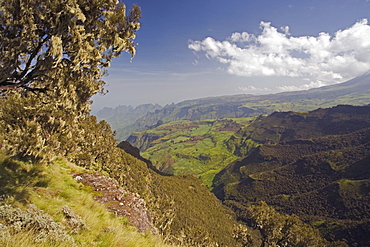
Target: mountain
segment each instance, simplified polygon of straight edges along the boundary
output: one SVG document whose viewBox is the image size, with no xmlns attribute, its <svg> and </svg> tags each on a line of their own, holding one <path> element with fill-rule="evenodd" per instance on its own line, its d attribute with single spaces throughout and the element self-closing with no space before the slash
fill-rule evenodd
<svg viewBox="0 0 370 247">
<path fill-rule="evenodd" d="M 366 73 L 362 75 L 345 82 L 328 86 L 317 88 L 310 89 L 305 91 L 289 92 L 280 93 L 273 95 L 268 96 L 268 98 L 277 100 L 279 97 L 283 101 L 292 101 L 305 99 L 306 100 L 314 99 L 323 100 L 327 100 L 329 104 L 331 99 L 339 100 L 336 98 L 340 98 L 343 100 L 349 100 L 350 98 L 354 101 L 364 104 L 368 102 L 361 97 L 370 92 L 370 73 Z"/>
<path fill-rule="evenodd" d="M 246 208 L 250 205 L 263 200 L 281 213 L 298 215 L 301 219 L 315 227 L 329 240 L 336 240 L 345 239 L 350 246 L 370 246 L 370 165 L 370 106 L 355 106 L 341 105 L 336 107 L 325 109 L 319 109 L 309 112 L 277 112 L 267 117 L 261 119 L 238 131 L 234 137 L 229 139 L 229 146 L 234 147 L 234 152 L 245 156 L 233 162 L 216 175 L 213 182 L 213 191 L 217 197 L 234 210 L 247 223 L 249 219 L 246 215 Z M 244 149 L 239 147 L 248 141 L 252 141 L 261 144 L 256 148 Z"/>
<path fill-rule="evenodd" d="M 123 130 L 121 130 L 123 126 L 127 126 L 135 123 L 136 119 L 146 115 L 149 112 L 154 112 L 163 108 L 163 107 L 157 104 L 144 104 L 136 107 L 135 108 L 130 105 L 129 106 L 121 105 L 115 108 L 104 107 L 104 108 L 98 111 L 95 115 L 99 120 L 104 120 L 108 122 L 113 129 L 117 130 L 117 134 L 116 138 L 121 140 L 126 139 L 131 132 L 127 133 Z"/>
<path fill-rule="evenodd" d="M 370 74 L 368 73 L 343 83 L 303 91 L 287 92 L 265 95 L 240 95 L 204 98 L 200 99 L 183 101 L 177 104 L 168 105 L 155 111 L 148 112 L 146 115 L 139 118 L 133 123 L 128 125 L 122 121 L 121 123 L 115 122 L 112 128 L 118 131 L 118 136 L 127 136 L 127 133 L 139 132 L 170 121 L 185 120 L 193 121 L 198 120 L 228 118 L 239 118 L 255 116 L 262 114 L 270 114 L 276 111 L 307 111 L 319 108 L 326 108 L 341 104 L 362 105 L 370 103 Z M 109 119 L 106 120 L 110 123 Z"/>
<path fill-rule="evenodd" d="M 362 127 L 363 128 L 369 126 L 367 115 L 368 106 L 361 107 L 346 105 L 340 105 L 333 108 L 319 109 L 309 112 L 274 112 L 266 118 L 261 118 L 250 125 L 246 126 L 239 130 L 226 141 L 226 145 L 233 151 L 235 155 L 242 156 L 246 155 L 250 149 L 248 147 L 248 143 L 252 141 L 259 144 L 276 144 L 281 142 L 299 139 L 305 139 L 314 138 L 326 135 L 342 134 L 347 133 Z"/>
</svg>

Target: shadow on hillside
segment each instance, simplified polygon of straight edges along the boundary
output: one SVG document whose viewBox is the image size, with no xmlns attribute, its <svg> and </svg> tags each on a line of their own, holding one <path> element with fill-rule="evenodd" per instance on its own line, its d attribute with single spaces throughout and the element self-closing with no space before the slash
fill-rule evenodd
<svg viewBox="0 0 370 247">
<path fill-rule="evenodd" d="M 0 161 L 0 200 L 3 200 L 9 197 L 12 197 L 16 200 L 23 203 L 27 203 L 30 196 L 29 191 L 30 187 L 47 187 L 49 183 L 49 179 L 45 175 L 38 163 L 35 163 L 30 160 L 13 158 L 6 158 Z"/>
</svg>

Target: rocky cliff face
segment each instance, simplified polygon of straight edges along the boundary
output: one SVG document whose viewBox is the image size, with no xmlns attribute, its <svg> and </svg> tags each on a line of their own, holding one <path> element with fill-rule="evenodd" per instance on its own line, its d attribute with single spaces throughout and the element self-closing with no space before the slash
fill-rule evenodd
<svg viewBox="0 0 370 247">
<path fill-rule="evenodd" d="M 139 133 L 133 133 L 127 138 L 127 142 L 131 143 L 132 145 L 136 147 L 141 151 L 143 152 L 151 146 L 152 142 L 162 137 L 160 136 L 155 134 L 149 133 L 143 133 L 145 134 Z"/>
</svg>

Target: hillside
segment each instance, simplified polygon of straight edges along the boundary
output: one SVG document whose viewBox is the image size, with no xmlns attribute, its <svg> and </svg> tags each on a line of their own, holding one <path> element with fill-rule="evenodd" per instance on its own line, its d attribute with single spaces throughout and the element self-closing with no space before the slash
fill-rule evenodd
<svg viewBox="0 0 370 247">
<path fill-rule="evenodd" d="M 252 122 L 256 118 L 237 118 L 233 119 L 225 119 L 196 121 L 180 120 L 167 123 L 147 131 L 134 133 L 126 140 L 143 151 L 142 155 L 150 160 L 157 169 L 166 173 L 178 175 L 181 174 L 192 174 L 200 178 L 207 186 L 211 186 L 214 175 L 231 162 L 238 158 L 226 148 L 225 143 L 236 131 Z"/>
<path fill-rule="evenodd" d="M 2 1 L 0 14 L 1 26 L 0 89 L 0 245 L 10 247 L 27 246 L 163 246 L 167 245 L 216 247 L 221 246 L 247 246 L 251 247 L 270 246 L 338 246 L 338 243 L 324 240 L 317 231 L 294 215 L 283 215 L 263 202 L 245 209 L 250 225 L 244 224 L 231 209 L 222 204 L 199 179 L 192 175 L 168 175 L 155 168 L 150 161 L 141 157 L 139 151 L 127 143 L 118 146 L 110 125 L 90 114 L 91 98 L 98 93 L 105 93 L 103 77 L 107 72 L 113 59 L 127 51 L 133 58 L 136 53 L 136 32 L 140 29 L 141 9 L 136 3 L 128 10 L 124 4 L 109 0 L 89 1 L 29 1 Z M 179 115 L 201 117 L 208 113 L 207 118 L 218 118 L 224 116 L 240 117 L 255 110 L 240 105 L 233 103 L 226 107 L 217 103 L 186 110 Z M 147 105 L 135 109 L 122 107 L 121 113 L 138 116 L 159 106 Z M 149 125 L 142 119 L 143 128 L 156 128 L 166 120 L 159 120 Z M 158 109 L 153 113 L 166 117 L 166 110 Z M 229 124 L 234 131 L 234 121 L 226 120 L 224 127 Z"/>
<path fill-rule="evenodd" d="M 97 198 L 107 198 L 99 190 L 93 187 L 83 185 L 80 178 L 82 174 L 89 174 L 105 187 L 109 188 L 115 182 L 102 178 L 106 176 L 85 172 L 86 170 L 62 159 L 56 160 L 50 164 L 40 163 L 33 164 L 28 161 L 17 160 L 0 154 L 0 177 L 1 193 L 0 216 L 0 246 L 7 246 L 145 246 L 166 246 L 158 235 L 139 233 L 153 230 L 151 219 L 147 209 L 131 198 L 135 198 L 135 194 L 128 191 L 124 193 L 119 193 L 121 197 L 127 198 L 125 202 L 131 201 L 131 206 L 122 214 L 116 214 L 117 210 L 108 209 L 98 202 Z M 133 215 L 134 211 L 141 212 L 141 215 Z M 137 223 L 146 221 L 147 225 Z M 142 200 L 136 195 L 137 201 Z M 124 206 L 117 205 L 119 209 Z"/>
<path fill-rule="evenodd" d="M 30 155 L 10 157 L 4 154 L 0 163 L 0 179 L 2 194 L 0 221 L 3 233 L 1 241 L 8 246 L 15 246 L 21 241 L 27 246 L 32 246 L 37 242 L 37 246 L 55 246 L 56 241 L 60 246 L 89 246 L 93 245 L 110 246 L 163 246 L 163 243 L 184 246 L 248 246 L 255 247 L 271 243 L 282 242 L 289 245 L 336 246 L 322 239 L 315 230 L 295 217 L 281 214 L 266 205 L 258 205 L 251 208 L 248 218 L 252 223 L 250 227 L 235 220 L 233 211 L 225 207 L 221 203 L 200 180 L 191 175 L 165 176 L 150 167 L 150 163 L 140 158 L 135 150 L 130 154 L 114 146 L 114 139 L 109 127 L 105 122 L 96 123 L 94 117 L 89 117 L 78 125 L 85 130 L 78 140 L 62 143 L 59 150 L 72 147 L 74 151 L 62 156 L 35 157 Z M 143 235 L 137 232 L 146 230 L 153 232 Z M 260 214 L 264 215 L 263 222 L 260 222 Z M 260 225 L 269 230 L 261 231 Z M 283 222 L 287 222 L 287 226 L 280 227 Z M 136 230 L 128 225 L 136 226 Z M 2 150 L 6 150 L 2 144 Z"/>
<path fill-rule="evenodd" d="M 183 101 L 177 104 L 168 105 L 159 110 L 149 112 L 144 116 L 137 119 L 134 123 L 128 124 L 123 121 L 119 122 L 110 119 L 106 119 L 113 127 L 117 132 L 117 139 L 120 141 L 127 137 L 131 133 L 146 130 L 163 123 L 180 120 L 188 120 L 193 121 L 198 120 L 228 118 L 239 118 L 255 116 L 262 114 L 270 114 L 276 111 L 308 111 L 320 108 L 326 108 L 341 104 L 362 105 L 367 104 L 370 100 L 370 73 L 368 73 L 343 83 L 303 91 L 289 92 L 265 95 L 241 95 L 214 97 Z M 122 118 L 117 111 L 115 118 Z"/>
<path fill-rule="evenodd" d="M 370 242 L 369 235 L 370 215 L 368 214 L 370 207 L 370 169 L 369 165 L 370 149 L 370 106 L 355 107 L 351 106 L 338 106 L 333 108 L 316 110 L 311 112 L 299 113 L 295 112 L 275 113 L 267 117 L 255 122 L 238 132 L 236 137 L 230 139 L 232 143 L 243 143 L 250 140 L 263 144 L 257 148 L 248 150 L 245 157 L 239 159 L 229 165 L 214 178 L 214 192 L 218 198 L 231 207 L 247 222 L 244 207 L 259 201 L 264 201 L 273 206 L 280 212 L 290 214 L 295 214 L 318 229 L 329 240 L 345 239 L 351 246 L 368 246 Z M 236 144 L 234 151 L 241 154 L 240 150 Z"/>
<path fill-rule="evenodd" d="M 184 246 L 215 246 L 219 244 L 226 246 L 241 246 L 234 237 L 238 229 L 241 231 L 249 229 L 234 220 L 231 216 L 231 212 L 224 208 L 214 195 L 197 179 L 192 176 L 162 176 L 148 169 L 145 163 L 139 161 L 123 152 L 125 162 L 121 165 L 107 166 L 100 172 L 80 167 L 61 159 L 48 164 L 44 163 L 33 163 L 3 156 L 0 165 L 1 175 L 0 179 L 2 198 L 0 205 L 0 219 L 2 235 L 0 242 L 8 246 L 17 246 L 17 240 L 28 237 L 24 246 L 32 246 L 36 243 L 40 246 L 55 246 L 55 242 L 62 246 L 165 246 L 164 242 Z M 34 227 L 38 227 L 34 234 L 29 232 Z M 144 235 L 139 233 L 149 231 Z M 32 221 L 35 216 L 40 217 Z M 217 223 L 222 222 L 222 227 Z M 135 226 L 137 230 L 129 225 Z"/>
<path fill-rule="evenodd" d="M 330 135 L 346 134 L 362 128 L 368 127 L 370 124 L 368 117 L 368 106 L 363 107 L 346 105 L 340 105 L 336 107 L 323 109 L 319 109 L 309 112 L 276 112 L 270 115 L 266 118 L 261 118 L 250 125 L 244 127 L 238 131 L 227 141 L 227 145 L 237 156 L 242 156 L 249 152 L 248 144 L 251 141 L 261 144 L 272 144 L 299 139 L 307 139 Z"/>
<path fill-rule="evenodd" d="M 164 176 L 150 167 L 143 161 L 138 159 L 119 148 L 110 127 L 105 121 L 97 122 L 95 117 L 85 112 L 79 113 L 63 107 L 57 107 L 53 104 L 43 104 L 46 94 L 23 97 L 16 94 L 0 99 L 0 149 L 4 162 L 0 162 L 0 175 L 2 196 L 9 199 L 0 201 L 0 206 L 5 206 L 6 214 L 0 219 L 1 229 L 13 228 L 14 217 L 24 214 L 31 203 L 48 213 L 52 219 L 46 216 L 53 226 L 60 223 L 61 227 L 51 228 L 42 224 L 40 232 L 44 235 L 59 231 L 73 214 L 66 208 L 66 218 L 61 210 L 64 203 L 68 206 L 86 222 L 86 227 L 90 228 L 93 223 L 96 227 L 92 230 L 81 230 L 81 235 L 72 234 L 71 236 L 75 241 L 86 242 L 88 246 L 96 245 L 109 246 L 122 246 L 122 240 L 114 240 L 107 220 L 97 218 L 92 224 L 87 221 L 98 211 L 87 203 L 86 206 L 91 209 L 83 214 L 75 208 L 85 205 L 86 200 L 79 192 L 89 188 L 77 183 L 72 177 L 77 172 L 76 178 L 88 186 L 92 186 L 96 190 L 91 197 L 96 195 L 98 200 L 114 213 L 108 215 L 115 221 L 123 221 L 144 230 L 141 225 L 127 215 L 124 220 L 121 213 L 127 212 L 131 215 L 137 214 L 137 209 L 147 209 L 151 220 L 142 222 L 152 222 L 152 227 L 145 228 L 153 232 L 148 238 L 159 238 L 158 243 L 188 246 L 242 246 L 243 242 L 238 237 L 240 232 L 248 232 L 247 236 L 258 242 L 260 237 L 247 227 L 237 222 L 234 218 L 231 211 L 224 207 L 200 180 L 191 175 L 171 176 Z M 32 221 L 31 226 L 7 232 L 4 241 L 8 242 L 31 234 L 31 243 L 24 246 L 33 246 Z M 130 241 L 140 246 L 141 238 L 131 234 L 123 234 L 130 238 L 126 245 L 130 246 Z M 86 173 L 96 174 L 94 179 L 86 178 Z M 21 219 L 14 227 L 27 221 Z M 107 231 L 107 241 L 101 231 Z M 68 165 L 59 166 L 58 160 Z M 66 174 L 62 175 L 55 169 L 59 169 Z M 48 182 L 55 175 L 55 182 Z M 73 169 L 68 168 L 69 164 L 77 168 Z M 144 210 L 139 215 L 148 215 Z M 57 179 L 66 178 L 66 182 Z M 17 246 L 10 242 L 8 246 Z M 50 246 L 46 240 L 45 245 Z M 253 241 L 249 241 L 254 247 Z"/>
</svg>

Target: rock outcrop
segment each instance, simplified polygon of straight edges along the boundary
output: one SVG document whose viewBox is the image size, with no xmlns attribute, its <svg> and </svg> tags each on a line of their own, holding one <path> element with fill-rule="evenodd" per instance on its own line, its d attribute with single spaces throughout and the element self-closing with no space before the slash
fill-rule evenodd
<svg viewBox="0 0 370 247">
<path fill-rule="evenodd" d="M 94 191 L 100 192 L 100 195 L 96 196 L 96 200 L 103 203 L 107 208 L 111 212 L 118 216 L 126 217 L 131 225 L 135 226 L 140 232 L 145 232 L 149 231 L 154 234 L 158 234 L 158 230 L 153 226 L 151 216 L 146 206 L 146 202 L 141 198 L 139 194 L 128 191 L 121 187 L 116 180 L 98 173 L 78 173 L 74 174 L 74 178 L 85 185 L 94 187 Z"/>
</svg>

